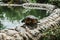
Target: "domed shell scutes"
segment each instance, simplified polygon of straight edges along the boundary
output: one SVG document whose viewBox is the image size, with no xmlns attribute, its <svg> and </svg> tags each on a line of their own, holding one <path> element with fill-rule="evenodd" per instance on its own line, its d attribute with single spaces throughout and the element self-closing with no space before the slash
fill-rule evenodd
<svg viewBox="0 0 60 40">
<path fill-rule="evenodd" d="M 22 22 L 26 22 L 25 21 L 27 18 L 34 19 L 38 21 L 38 18 L 32 15 L 29 15 L 25 17 L 22 21 Z"/>
</svg>

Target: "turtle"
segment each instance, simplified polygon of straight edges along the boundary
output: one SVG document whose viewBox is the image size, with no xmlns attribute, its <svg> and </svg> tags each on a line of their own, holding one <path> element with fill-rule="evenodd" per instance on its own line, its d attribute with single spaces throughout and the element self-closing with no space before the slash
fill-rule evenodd
<svg viewBox="0 0 60 40">
<path fill-rule="evenodd" d="M 23 27 L 25 28 L 25 26 L 30 27 L 28 28 L 32 29 L 37 27 L 38 19 L 38 18 L 32 15 L 29 15 L 25 17 L 22 21 L 22 24 L 24 22 L 25 23 Z"/>
</svg>

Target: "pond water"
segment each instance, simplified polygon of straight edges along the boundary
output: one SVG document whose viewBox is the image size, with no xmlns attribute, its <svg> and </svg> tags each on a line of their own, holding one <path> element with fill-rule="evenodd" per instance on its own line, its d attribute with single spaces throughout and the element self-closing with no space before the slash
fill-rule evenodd
<svg viewBox="0 0 60 40">
<path fill-rule="evenodd" d="M 41 19 L 48 16 L 50 14 L 46 13 L 46 11 L 45 10 L 41 10 L 31 9 L 25 9 L 22 7 L 0 7 L 0 29 L 4 28 L 2 27 L 7 28 L 14 28 L 14 27 L 23 25 L 24 24 L 20 21 L 28 15 L 33 15 L 37 17 L 39 19 Z"/>
</svg>

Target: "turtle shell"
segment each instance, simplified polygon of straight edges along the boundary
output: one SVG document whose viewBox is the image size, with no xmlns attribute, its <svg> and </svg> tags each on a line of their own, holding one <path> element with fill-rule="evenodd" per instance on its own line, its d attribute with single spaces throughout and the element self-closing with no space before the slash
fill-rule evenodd
<svg viewBox="0 0 60 40">
<path fill-rule="evenodd" d="M 29 15 L 25 17 L 22 21 L 23 22 L 25 22 L 26 19 L 30 19 L 35 20 L 38 22 L 38 18 L 32 15 Z"/>
</svg>

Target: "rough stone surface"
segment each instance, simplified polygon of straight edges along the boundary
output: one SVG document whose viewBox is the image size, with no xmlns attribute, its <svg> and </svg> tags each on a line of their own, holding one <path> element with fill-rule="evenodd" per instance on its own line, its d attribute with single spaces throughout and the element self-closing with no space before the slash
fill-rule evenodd
<svg viewBox="0 0 60 40">
<path fill-rule="evenodd" d="M 37 28 L 36 28 L 32 30 L 27 27 L 25 28 L 19 26 L 14 29 L 8 29 L 0 30 L 0 40 L 37 40 L 42 36 L 41 32 L 43 31 L 41 30 L 47 30 L 47 29 L 52 27 L 53 29 L 53 26 L 57 26 L 55 25 L 60 24 L 59 21 L 60 23 L 60 9 L 55 9 L 51 14 L 51 15 L 40 20 L 40 23 L 38 23 Z"/>
</svg>

